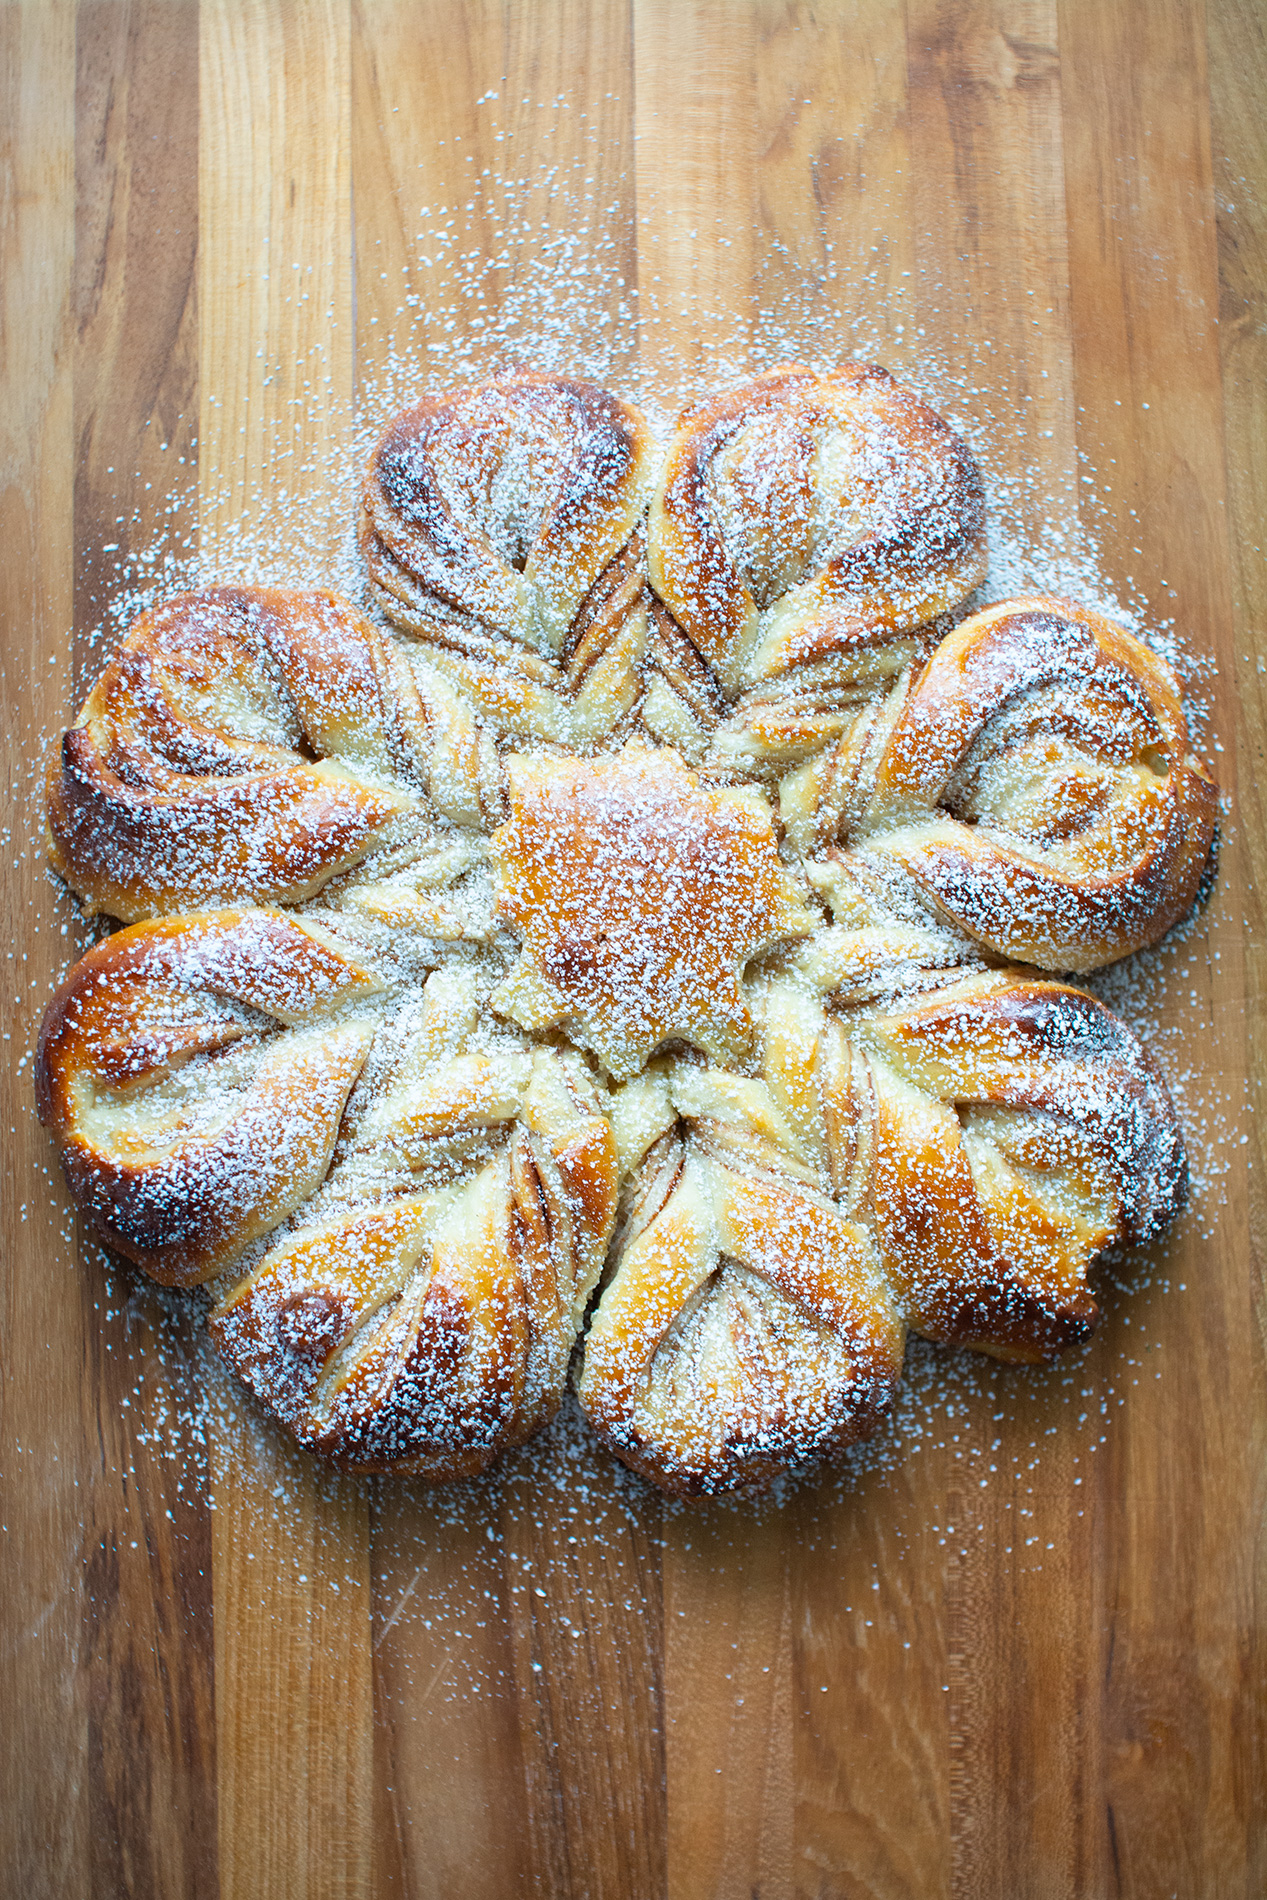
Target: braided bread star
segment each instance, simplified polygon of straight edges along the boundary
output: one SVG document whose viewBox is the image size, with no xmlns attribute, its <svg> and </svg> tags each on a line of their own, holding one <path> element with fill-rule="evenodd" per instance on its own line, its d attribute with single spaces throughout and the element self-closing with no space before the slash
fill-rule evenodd
<svg viewBox="0 0 1267 1900">
<path fill-rule="evenodd" d="M 1163 1081 L 1124 1024 L 1063 979 L 1155 942 L 1193 901 L 1212 844 L 1217 792 L 1191 750 L 1174 678 L 1151 651 L 1091 609 L 1036 595 L 954 618 L 986 568 L 982 484 L 969 450 L 943 420 L 881 370 L 848 364 L 829 374 L 787 366 L 695 407 L 659 459 L 643 416 L 605 390 L 561 376 L 518 375 L 425 401 L 390 422 L 366 471 L 360 536 L 372 598 L 399 631 L 384 631 L 331 593 L 210 587 L 142 615 L 93 690 L 48 776 L 50 858 L 87 905 L 133 923 L 82 958 L 49 1008 L 36 1057 L 40 1112 L 58 1141 L 76 1202 L 101 1236 L 162 1281 L 209 1285 L 213 1340 L 256 1397 L 297 1440 L 348 1468 L 465 1477 L 537 1429 L 559 1404 L 575 1353 L 580 1403 L 609 1449 L 667 1490 L 690 1496 L 759 1483 L 870 1431 L 892 1400 L 909 1331 L 1014 1361 L 1040 1361 L 1085 1337 L 1098 1317 L 1087 1274 L 1107 1246 L 1148 1240 L 1184 1201 L 1183 1139 Z"/>
</svg>

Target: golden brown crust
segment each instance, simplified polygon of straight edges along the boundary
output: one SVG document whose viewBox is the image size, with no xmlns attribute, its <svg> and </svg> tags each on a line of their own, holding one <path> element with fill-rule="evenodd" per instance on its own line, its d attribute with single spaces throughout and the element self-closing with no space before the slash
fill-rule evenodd
<svg viewBox="0 0 1267 1900">
<path fill-rule="evenodd" d="M 646 591 L 642 539 L 639 530 L 606 565 L 578 607 L 562 651 L 556 660 L 507 636 L 476 630 L 434 629 L 415 657 L 415 667 L 425 693 L 429 681 L 459 698 L 489 730 L 519 739 L 539 739 L 581 749 L 605 738 L 627 718 L 639 700 L 647 641 Z"/>
<path fill-rule="evenodd" d="M 1187 1197 L 1187 1168 L 1180 1126 L 1164 1085 L 1134 1037 L 1099 1003 L 1078 990 L 1005 971 L 966 977 L 899 1011 L 871 1015 L 854 1033 L 870 1064 L 876 1110 L 870 1198 L 874 1225 L 887 1271 L 913 1327 L 930 1338 L 983 1348 L 1001 1358 L 1044 1359 L 1087 1335 L 1099 1317 L 1086 1283 L 1087 1267 L 1106 1245 L 1146 1240 L 1172 1218 Z"/>
<path fill-rule="evenodd" d="M 578 1394 L 593 1426 L 616 1454 L 668 1490 L 690 1495 L 766 1480 L 873 1428 L 900 1375 L 904 1329 L 1020 1362 L 1046 1359 L 1087 1336 L 1099 1318 L 1086 1273 L 1106 1245 L 1149 1238 L 1182 1206 L 1188 1182 L 1182 1135 L 1163 1082 L 1127 1028 L 1085 993 L 1015 971 L 928 969 L 929 990 L 912 998 L 908 974 L 897 974 L 897 996 L 874 997 L 886 937 L 896 974 L 918 950 L 917 933 L 867 926 L 799 953 L 766 994 L 761 1074 L 754 1078 L 677 1061 L 628 1085 L 613 1111 L 633 1183 L 608 1282 L 590 1326 Z M 872 995 L 867 1007 L 840 1007 L 841 993 Z"/>
<path fill-rule="evenodd" d="M 49 766 L 47 794 L 51 862 L 89 907 L 131 921 L 210 901 L 300 901 L 369 851 L 392 821 L 416 806 L 426 755 L 426 729 L 418 696 L 406 671 L 370 623 L 334 594 L 248 587 L 213 587 L 177 597 L 138 617 Z"/>
<path fill-rule="evenodd" d="M 626 1242 L 588 1332 L 578 1393 L 592 1425 L 620 1458 L 667 1490 L 687 1496 L 764 1483 L 806 1458 L 839 1449 L 877 1424 L 900 1377 L 905 1330 L 881 1275 L 871 1239 L 830 1201 L 793 1177 L 753 1178 L 694 1141 L 678 1166 L 674 1186 L 655 1215 Z"/>
<path fill-rule="evenodd" d="M 392 418 L 374 450 L 364 479 L 360 542 L 375 600 L 399 628 L 421 640 L 416 663 L 422 681 L 433 680 L 501 733 L 583 747 L 606 735 L 632 712 L 641 692 L 647 625 L 642 518 L 655 455 L 650 432 L 641 413 L 596 385 L 565 377 L 523 374 L 434 397 Z"/>
</svg>

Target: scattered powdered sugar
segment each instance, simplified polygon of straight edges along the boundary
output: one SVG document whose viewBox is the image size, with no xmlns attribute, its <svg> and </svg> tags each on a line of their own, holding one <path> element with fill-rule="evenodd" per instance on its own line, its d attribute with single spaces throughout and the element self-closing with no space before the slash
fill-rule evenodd
<svg viewBox="0 0 1267 1900">
<path fill-rule="evenodd" d="M 694 1523 L 731 1539 L 738 1564 L 755 1525 L 787 1522 L 804 1548 L 846 1548 L 863 1513 L 885 1517 L 899 1557 L 929 1534 L 949 1550 L 982 1535 L 984 1499 L 997 1511 L 1022 1569 L 1044 1562 L 1037 1496 L 1054 1482 L 1080 1487 L 1137 1385 L 1170 1373 L 1155 1332 L 1173 1336 L 1172 1303 L 1201 1293 L 1173 1279 L 1171 1263 L 1192 1240 L 1212 1235 L 1246 1135 L 1247 1102 L 1233 1099 L 1171 1018 L 1167 998 L 1209 988 L 1210 964 L 1200 914 L 1180 925 L 1158 950 L 1129 958 L 1086 984 L 1133 1027 L 1162 1067 L 1187 1129 L 1194 1200 L 1174 1229 L 1143 1258 L 1118 1262 L 1097 1278 L 1106 1314 L 1098 1337 L 1049 1366 L 1025 1370 L 911 1341 L 904 1380 L 885 1425 L 831 1470 L 783 1480 L 769 1495 L 682 1506 L 660 1498 L 594 1442 L 570 1398 L 552 1427 L 479 1479 L 434 1491 L 405 1480 L 350 1480 L 316 1469 L 312 1482 L 329 1499 L 364 1490 L 375 1529 L 379 1643 L 392 1644 L 400 1684 L 410 1687 L 411 1655 L 450 1654 L 442 1695 L 501 1693 L 511 1685 L 491 1670 L 486 1629 L 499 1618 L 550 1618 L 575 1641 L 642 1613 L 645 1551 L 689 1549 Z M 400 288 L 399 343 L 362 382 L 357 412 L 331 410 L 321 435 L 334 448 L 247 493 L 207 498 L 198 546 L 163 535 L 122 564 L 99 644 L 107 650 L 136 614 L 178 588 L 220 580 L 332 586 L 360 602 L 365 588 L 354 536 L 361 468 L 387 416 L 421 395 L 518 366 L 589 376 L 642 403 L 663 437 L 679 407 L 755 370 L 792 359 L 825 368 L 845 353 L 884 360 L 885 340 L 860 324 L 844 335 L 830 307 L 835 267 L 829 260 L 819 296 L 752 313 L 698 312 L 709 350 L 687 369 L 661 356 L 656 287 L 624 282 L 621 208 L 594 203 L 581 162 L 547 181 L 488 178 L 465 205 L 422 206 L 416 258 Z M 314 1553 L 305 1541 L 297 1457 L 248 1401 L 189 1315 L 199 1297 L 168 1294 L 100 1254 L 87 1262 L 130 1423 L 118 1438 L 123 1461 L 174 1501 L 191 1493 L 216 1511 L 233 1487 L 224 1447 L 251 1461 L 277 1523 L 260 1527 L 259 1592 L 268 1601 L 279 1551 L 291 1551 L 332 1592 L 361 1588 L 360 1570 L 336 1543 Z M 1199 749 L 1212 746 L 1207 695 L 1214 664 L 1195 630 L 1150 622 L 1142 592 L 1116 590 L 1102 571 L 1072 477 L 1055 492 L 1039 473 L 1011 474 L 994 448 L 1001 421 L 982 359 L 947 365 L 907 334 L 896 370 L 963 431 L 983 465 L 989 509 L 990 570 L 977 601 L 1028 591 L 1063 594 L 1101 610 L 1147 639 L 1182 679 Z M 913 1521 L 901 1475 L 919 1457 L 936 1460 L 947 1503 L 935 1524 Z M 69 1268 L 72 1236 L 50 1153 L 49 1270 Z M 21 856 L 41 851 L 40 771 L 31 769 L 27 836 L 6 842 Z M 71 948 L 72 908 L 61 899 L 58 925 Z M 582 1560 L 601 1545 L 603 1565 Z"/>
</svg>

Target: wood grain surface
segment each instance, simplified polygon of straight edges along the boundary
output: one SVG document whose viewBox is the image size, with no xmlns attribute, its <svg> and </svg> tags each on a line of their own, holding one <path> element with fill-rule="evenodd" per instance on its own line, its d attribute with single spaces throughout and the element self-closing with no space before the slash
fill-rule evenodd
<svg viewBox="0 0 1267 1900">
<path fill-rule="evenodd" d="M 593 1896 L 598 1900 L 1257 1898 L 1267 1891 L 1267 1688 L 1263 1234 L 1267 827 L 1267 14 L 1254 0 L 663 0 L 134 0 L 0 3 L 0 539 L 7 900 L 0 1419 L 4 1893 L 32 1897 Z M 916 1353 L 911 1396 L 874 1455 L 771 1506 L 671 1507 L 596 1451 L 572 1418 L 486 1479 L 441 1498 L 406 1483 L 337 1481 L 282 1444 L 220 1372 L 190 1302 L 147 1288 L 78 1232 L 31 1098 L 31 1051 L 45 999 L 88 932 L 42 866 L 40 763 L 134 600 L 192 571 L 348 576 L 349 485 L 369 426 L 413 390 L 516 362 L 592 365 L 663 414 L 699 383 L 777 359 L 785 347 L 884 360 L 952 412 L 983 457 L 999 541 L 1057 580 L 1083 560 L 1183 652 L 1227 805 L 1216 888 L 1196 921 L 1141 965 L 1133 990 L 1188 1114 L 1201 1191 L 1174 1234 L 1108 1282 L 1102 1330 L 1072 1362 L 1024 1373 Z"/>
</svg>

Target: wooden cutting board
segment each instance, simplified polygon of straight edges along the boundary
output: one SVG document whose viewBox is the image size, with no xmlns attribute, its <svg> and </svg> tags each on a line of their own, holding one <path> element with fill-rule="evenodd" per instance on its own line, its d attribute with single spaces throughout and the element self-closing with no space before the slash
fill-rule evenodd
<svg viewBox="0 0 1267 1900">
<path fill-rule="evenodd" d="M 540 0 L 538 4 L 36 0 L 0 8 L 4 403 L 0 416 L 9 893 L 1 1453 L 5 1891 L 26 1896 L 661 1896 L 1260 1896 L 1267 1888 L 1262 1522 L 1264 1447 L 1260 1154 L 1250 1115 L 1263 1074 L 1264 581 L 1259 544 L 1267 486 L 1263 11 L 1249 0 L 936 1 Z M 1088 1353 L 1036 1374 L 916 1355 L 913 1395 L 870 1462 L 765 1507 L 670 1508 L 591 1449 L 575 1425 L 456 1497 L 326 1478 L 262 1427 L 200 1345 L 195 1317 L 82 1246 L 31 1101 L 29 1052 L 49 988 L 85 933 L 40 864 L 38 760 L 97 666 L 127 589 L 161 586 L 200 544 L 211 562 L 343 572 L 348 486 L 362 423 L 399 395 L 511 360 L 602 365 L 618 388 L 659 404 L 789 348 L 878 358 L 909 374 L 965 427 L 985 462 L 999 533 L 1056 578 L 1085 568 L 1192 656 L 1228 810 L 1216 891 L 1190 932 L 1150 960 L 1131 991 L 1182 1094 L 1204 1183 L 1179 1231 L 1107 1287 L 1105 1323 Z"/>
</svg>

